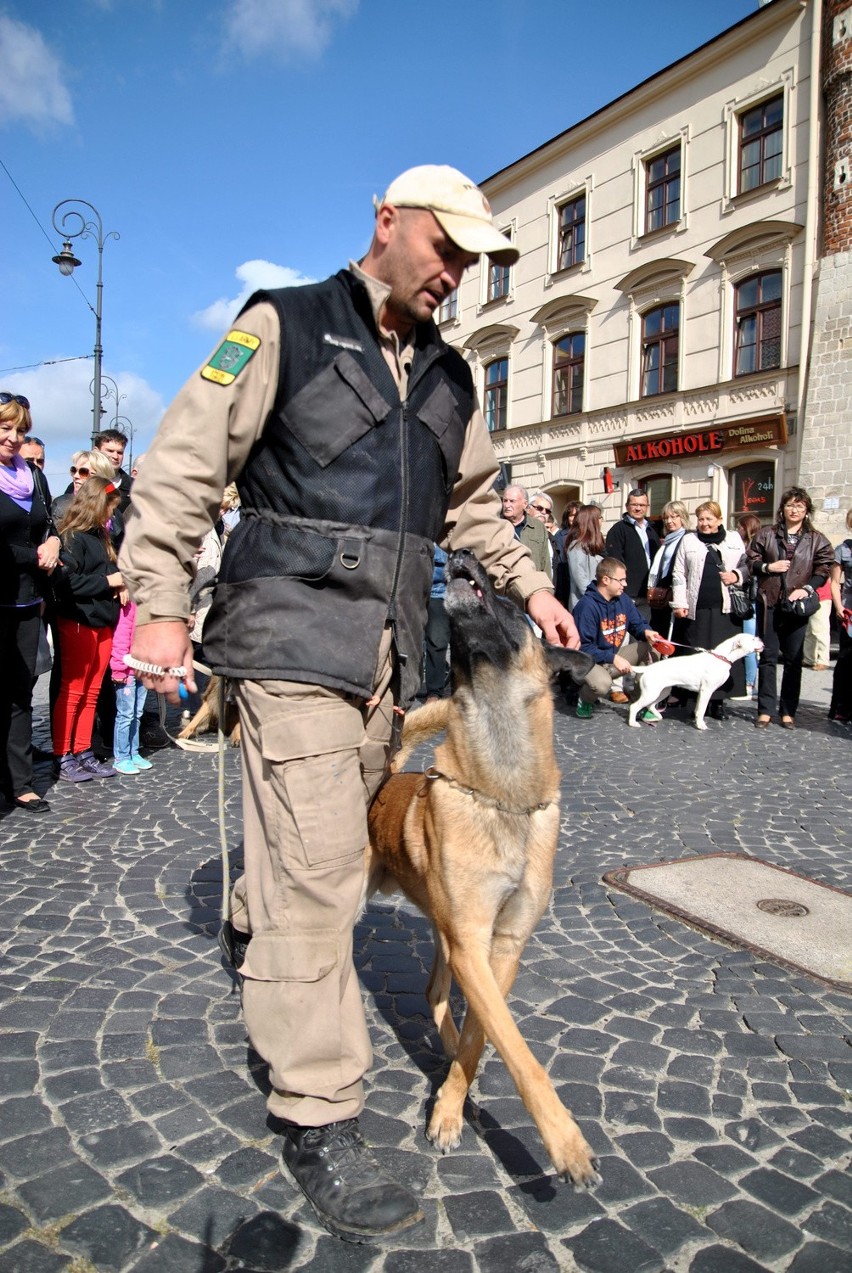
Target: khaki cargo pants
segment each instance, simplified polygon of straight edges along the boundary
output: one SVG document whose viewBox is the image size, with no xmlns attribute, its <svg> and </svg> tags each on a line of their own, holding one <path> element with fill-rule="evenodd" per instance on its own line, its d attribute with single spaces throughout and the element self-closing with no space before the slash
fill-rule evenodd
<svg viewBox="0 0 852 1273">
<path fill-rule="evenodd" d="M 243 1014 L 252 1045 L 270 1066 L 269 1112 L 301 1125 L 320 1125 L 357 1116 L 363 1107 L 362 1079 L 373 1059 L 352 952 L 352 929 L 358 917 L 364 882 L 364 849 L 367 842 L 367 807 L 384 774 L 392 728 L 391 661 L 383 650 L 375 707 L 323 687 L 283 681 L 236 682 L 241 725 L 245 872 L 234 886 L 231 918 L 236 927 L 253 935 L 243 967 Z"/>
<path fill-rule="evenodd" d="M 622 675 L 611 663 L 597 663 L 583 681 L 580 691 L 580 700 L 585 703 L 593 703 L 609 694 L 612 687 L 612 682 Z M 623 644 L 617 653 L 634 666 L 658 660 L 658 656 L 644 640 L 636 642 L 631 640 L 629 644 Z"/>
</svg>

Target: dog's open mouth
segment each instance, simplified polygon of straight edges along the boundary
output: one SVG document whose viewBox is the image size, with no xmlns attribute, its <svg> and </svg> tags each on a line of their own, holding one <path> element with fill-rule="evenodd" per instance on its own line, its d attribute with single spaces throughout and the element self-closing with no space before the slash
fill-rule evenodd
<svg viewBox="0 0 852 1273">
<path fill-rule="evenodd" d="M 474 601 L 480 605 L 484 602 L 488 584 L 484 573 L 473 555 L 469 553 L 452 553 L 448 560 L 445 573 L 446 583 L 446 602 L 468 606 Z"/>
</svg>

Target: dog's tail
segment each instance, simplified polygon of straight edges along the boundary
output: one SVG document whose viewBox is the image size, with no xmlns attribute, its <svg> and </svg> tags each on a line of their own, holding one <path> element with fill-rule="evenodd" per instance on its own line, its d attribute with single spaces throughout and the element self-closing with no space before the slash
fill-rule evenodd
<svg viewBox="0 0 852 1273">
<path fill-rule="evenodd" d="M 418 746 L 446 728 L 450 699 L 437 699 L 424 705 L 406 716 L 403 728 L 401 747 L 391 763 L 391 772 L 398 772 L 404 766 L 411 754 Z"/>
</svg>

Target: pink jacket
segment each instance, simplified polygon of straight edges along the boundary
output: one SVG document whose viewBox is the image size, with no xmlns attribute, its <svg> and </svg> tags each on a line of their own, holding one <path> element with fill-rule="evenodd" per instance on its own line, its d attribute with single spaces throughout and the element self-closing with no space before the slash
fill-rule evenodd
<svg viewBox="0 0 852 1273">
<path fill-rule="evenodd" d="M 121 607 L 118 621 L 114 631 L 110 663 L 112 680 L 126 683 L 134 679 L 134 672 L 124 664 L 124 655 L 130 653 L 135 629 L 137 608 L 134 602 L 129 601 Z"/>
</svg>

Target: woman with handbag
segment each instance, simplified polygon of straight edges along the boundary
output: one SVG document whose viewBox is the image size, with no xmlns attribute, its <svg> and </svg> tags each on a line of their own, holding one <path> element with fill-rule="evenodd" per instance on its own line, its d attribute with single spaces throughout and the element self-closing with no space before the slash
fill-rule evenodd
<svg viewBox="0 0 852 1273">
<path fill-rule="evenodd" d="M 820 606 L 816 591 L 830 575 L 835 553 L 828 539 L 813 528 L 810 520 L 813 510 L 811 498 L 802 487 L 789 487 L 782 494 L 774 525 L 759 530 L 746 550 L 752 573 L 758 580 L 757 635 L 765 642 L 758 673 L 758 709 L 757 728 L 768 728 L 776 707 L 776 672 L 779 656 L 783 657 L 784 667 L 777 707 L 782 727 L 793 730 L 800 694 L 804 643 L 809 616 Z"/>
<path fill-rule="evenodd" d="M 674 619 L 672 608 L 672 580 L 675 556 L 682 539 L 687 531 L 689 516 L 685 505 L 680 501 L 669 501 L 662 509 L 662 518 L 665 536 L 652 562 L 649 574 L 647 598 L 651 615 L 650 626 L 656 631 L 676 642 L 683 642 L 684 619 Z"/>
<path fill-rule="evenodd" d="M 741 633 L 743 615 L 734 609 L 742 599 L 742 589 L 749 579 L 749 572 L 742 540 L 737 532 L 725 530 L 720 506 L 715 501 L 707 501 L 696 508 L 697 530 L 684 535 L 675 557 L 673 572 L 673 611 L 675 618 L 685 620 L 684 642 L 695 649 L 710 650 L 725 640 Z M 728 679 L 711 696 L 709 712 L 714 719 L 724 720 L 724 700 L 731 696 L 744 697 L 745 678 L 742 660 L 733 662 Z"/>
<path fill-rule="evenodd" d="M 39 641 L 43 632 L 42 613 L 49 578 L 57 564 L 60 547 L 47 506 L 47 486 L 40 472 L 21 459 L 20 450 L 32 424 L 27 398 L 3 391 L 0 395 L 0 624 L 0 647 L 3 669 L 0 679 L 0 788 L 7 802 L 29 813 L 48 813 L 50 805 L 33 790 L 32 741 L 32 698 Z"/>
</svg>

